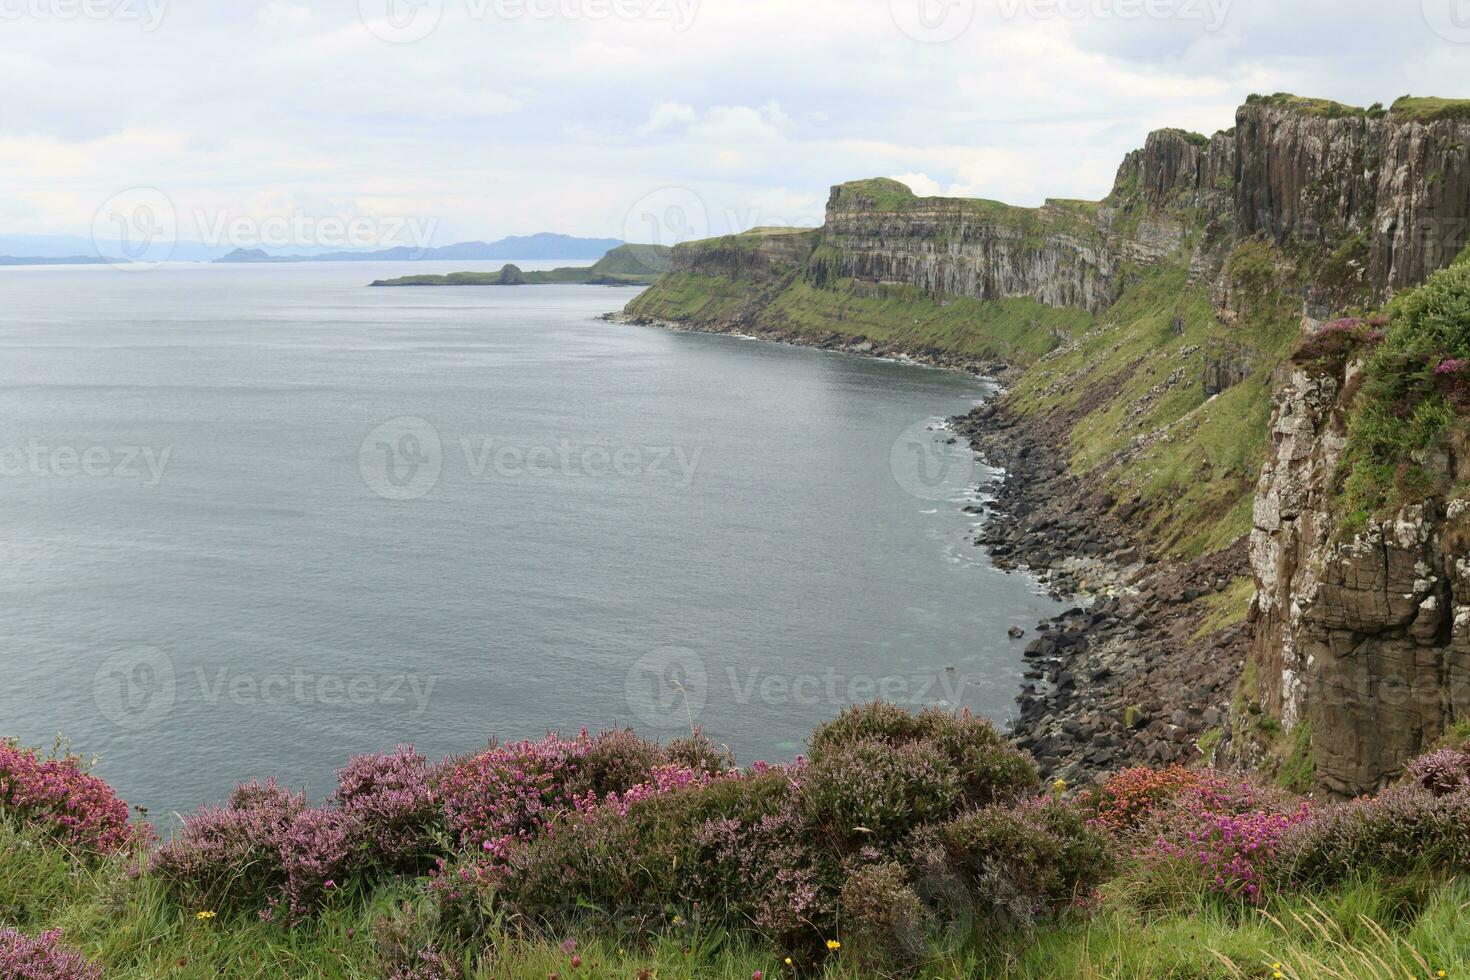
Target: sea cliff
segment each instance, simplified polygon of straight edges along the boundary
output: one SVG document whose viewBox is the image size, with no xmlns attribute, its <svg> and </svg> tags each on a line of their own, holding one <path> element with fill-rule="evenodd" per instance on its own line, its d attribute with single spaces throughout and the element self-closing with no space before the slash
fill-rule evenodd
<svg viewBox="0 0 1470 980">
<path fill-rule="evenodd" d="M 1164 762 L 1199 758 L 1269 769 L 1294 786 L 1347 795 L 1380 786 L 1458 717 L 1444 656 L 1450 624 L 1440 577 L 1426 584 L 1415 568 L 1454 568 L 1439 522 L 1447 497 L 1425 497 L 1380 582 L 1345 558 L 1339 591 L 1352 622 L 1325 619 L 1343 677 L 1357 694 L 1334 709 L 1308 709 L 1291 693 L 1303 671 L 1303 629 L 1285 615 L 1315 589 L 1320 546 L 1289 501 L 1314 500 L 1330 523 L 1341 506 L 1328 478 L 1335 464 L 1330 393 L 1294 370 L 1293 353 L 1337 315 L 1369 313 L 1452 263 L 1466 248 L 1470 195 L 1470 103 L 1408 98 L 1364 109 L 1282 94 L 1252 97 L 1237 110 L 1234 127 L 1211 136 L 1161 129 L 1120 163 L 1110 195 L 1100 201 L 1049 200 L 1040 208 L 915 195 L 898 181 L 872 178 L 833 187 L 821 229 L 765 229 L 676 247 L 669 273 L 627 306 L 625 318 L 922 360 L 1002 376 L 1010 391 L 959 424 L 978 449 L 1010 474 L 979 542 L 1003 565 L 1028 568 L 1084 602 L 1027 647 L 1027 677 L 1012 734 L 1044 767 L 1074 779 L 1133 760 Z M 1428 599 L 1440 603 L 1434 643 L 1351 644 L 1364 637 L 1409 630 Z M 1421 706 L 1379 712 L 1383 684 L 1394 679 L 1419 689 Z M 1310 540 L 1286 536 L 1270 517 L 1283 509 Z M 1400 518 L 1379 529 L 1383 541 L 1398 541 Z M 1397 544 L 1358 545 L 1381 558 Z"/>
</svg>

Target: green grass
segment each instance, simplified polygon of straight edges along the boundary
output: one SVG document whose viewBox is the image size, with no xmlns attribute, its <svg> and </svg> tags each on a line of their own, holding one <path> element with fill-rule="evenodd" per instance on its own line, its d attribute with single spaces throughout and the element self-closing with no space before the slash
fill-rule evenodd
<svg viewBox="0 0 1470 980">
<path fill-rule="evenodd" d="M 1326 99 L 1303 97 L 1287 93 L 1277 93 L 1270 95 L 1252 94 L 1246 100 L 1247 105 L 1264 105 L 1269 107 L 1290 109 L 1302 114 L 1327 118 L 1367 117 L 1371 111 L 1367 108 L 1352 106 Z"/>
<path fill-rule="evenodd" d="M 1028 415 L 1067 412 L 1075 417 L 1070 434 L 1072 468 L 1081 477 L 1099 476 L 1121 501 L 1140 497 L 1144 536 L 1156 549 L 1191 558 L 1226 546 L 1250 529 L 1250 502 L 1265 453 L 1270 409 L 1269 370 L 1287 355 L 1296 333 L 1296 322 L 1276 301 L 1276 260 L 1267 247 L 1252 245 L 1233 261 L 1243 296 L 1259 296 L 1233 325 L 1218 324 L 1208 290 L 1189 284 L 1185 267 L 1171 264 L 1134 272 L 1116 303 L 1076 343 L 1039 361 L 1016 383 L 1009 404 Z M 1226 341 L 1249 352 L 1255 369 L 1244 381 L 1207 402 L 1202 385 L 1205 353 L 1214 343 Z M 1125 450 L 1128 455 L 1122 467 L 1112 464 Z"/>
<path fill-rule="evenodd" d="M 1392 103 L 1391 112 L 1395 118 L 1429 122 L 1445 119 L 1457 119 L 1470 118 L 1470 100 L 1429 97 L 1419 97 L 1403 96 Z"/>
<path fill-rule="evenodd" d="M 1126 873 L 1105 887 L 1096 911 L 1010 935 L 945 932 L 930 936 L 930 956 L 917 976 L 945 980 L 983 976 L 1010 978 L 1270 978 L 1274 962 L 1291 979 L 1433 977 L 1440 968 L 1457 977 L 1470 969 L 1470 883 L 1460 879 L 1360 880 L 1326 893 L 1277 898 L 1259 911 L 1226 906 L 1208 896 L 1184 894 L 1165 912 L 1141 905 L 1140 879 Z M 314 922 L 291 930 L 250 916 L 199 920 L 194 909 L 178 908 L 149 874 L 129 876 L 125 860 L 85 863 L 54 844 L 0 822 L 0 922 L 33 933 L 60 927 L 66 940 L 104 964 L 110 977 L 132 980 L 197 980 L 261 978 L 360 980 L 382 976 L 376 937 L 382 924 L 426 908 L 421 882 L 396 883 L 369 894 L 345 892 Z M 642 970 L 658 980 L 748 980 L 757 970 L 772 978 L 791 976 L 774 955 L 723 934 L 691 931 L 669 933 L 639 947 L 599 934 L 575 935 L 581 967 L 573 969 L 561 935 L 535 938 L 497 930 L 455 957 L 473 980 L 567 977 L 637 977 Z M 811 980 L 851 980 L 872 976 L 837 956 Z"/>
<path fill-rule="evenodd" d="M 1020 978 L 1063 977 L 1108 980 L 1115 978 L 1270 978 L 1277 970 L 1290 980 L 1380 980 L 1434 977 L 1441 968 L 1453 977 L 1470 970 L 1470 919 L 1464 914 L 1470 901 L 1470 881 L 1391 883 L 1367 879 L 1323 895 L 1277 899 L 1259 911 L 1228 909 L 1204 899 L 1165 914 L 1129 910 L 1127 896 L 1117 894 L 1127 883 L 1117 883 L 1104 900 L 1104 911 L 1083 924 L 1043 931 L 1026 950 L 1008 957 L 993 975 Z"/>
<path fill-rule="evenodd" d="M 701 325 L 714 323 L 736 315 L 751 301 L 761 294 L 761 287 L 749 281 L 679 272 L 664 275 L 650 288 L 639 294 L 625 309 L 629 314 L 663 320 Z"/>
<path fill-rule="evenodd" d="M 826 289 L 794 276 L 774 286 L 743 280 L 678 273 L 666 276 L 628 305 L 629 314 L 706 326 L 747 314 L 751 319 L 736 326 L 782 330 L 819 340 L 832 335 L 955 352 L 976 357 L 1004 358 L 1027 364 L 1055 347 L 1062 338 L 1085 328 L 1092 320 L 1085 311 L 1047 306 L 1028 298 L 990 302 L 959 298 L 940 303 L 917 287 L 867 284 L 841 279 Z"/>
<path fill-rule="evenodd" d="M 1434 370 L 1444 359 L 1470 359 L 1470 263 L 1460 262 L 1434 275 L 1418 289 L 1400 295 L 1388 306 L 1389 324 L 1383 343 L 1367 354 L 1360 389 L 1348 409 L 1348 444 L 1338 476 L 1342 522 L 1339 533 L 1346 538 L 1361 529 L 1370 518 L 1390 515 L 1408 503 L 1447 493 L 1451 474 L 1429 463 L 1439 449 L 1453 454 L 1470 442 L 1470 424 L 1443 392 Z"/>
<path fill-rule="evenodd" d="M 1193 635 L 1195 639 L 1201 639 L 1245 621 L 1255 592 L 1254 578 L 1247 576 L 1240 576 L 1233 579 L 1225 590 L 1201 597 L 1196 604 L 1199 613 L 1198 626 Z"/>
<path fill-rule="evenodd" d="M 1095 220 L 1102 203 L 1065 199 L 1050 200 L 1042 208 L 1028 208 L 986 199 L 917 196 L 904 184 L 886 177 L 844 183 L 836 187 L 836 210 L 868 210 L 899 213 L 916 210 L 949 212 L 960 218 L 978 220 L 1020 232 L 1027 242 L 1042 243 L 1050 234 L 1065 234 L 1101 240 L 1101 234 Z"/>
</svg>

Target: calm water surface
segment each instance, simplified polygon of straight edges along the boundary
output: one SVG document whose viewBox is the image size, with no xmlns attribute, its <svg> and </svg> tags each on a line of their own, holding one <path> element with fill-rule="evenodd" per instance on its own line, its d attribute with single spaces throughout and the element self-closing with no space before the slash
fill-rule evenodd
<svg viewBox="0 0 1470 980">
<path fill-rule="evenodd" d="M 632 294 L 598 287 L 365 289 L 374 277 L 470 267 L 345 264 L 171 267 L 136 273 L 100 268 L 0 270 L 0 728 L 38 744 L 64 732 L 129 799 L 162 814 L 221 798 L 240 777 L 275 773 L 319 796 L 348 755 L 410 741 L 433 757 L 476 748 L 486 740 L 625 724 L 669 736 L 697 722 L 746 761 L 794 756 L 810 728 L 856 698 L 965 705 L 1002 720 L 1012 706 L 1020 658 L 1004 629 L 1056 611 L 1027 578 L 997 573 L 965 539 L 973 520 L 959 509 L 984 473 L 927 426 L 988 396 L 981 382 L 924 368 L 741 340 L 610 324 L 594 319 Z"/>
</svg>

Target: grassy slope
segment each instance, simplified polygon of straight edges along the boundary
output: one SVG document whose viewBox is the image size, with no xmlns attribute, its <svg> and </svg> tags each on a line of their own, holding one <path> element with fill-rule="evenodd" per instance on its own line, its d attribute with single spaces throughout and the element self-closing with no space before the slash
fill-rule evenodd
<svg viewBox="0 0 1470 980">
<path fill-rule="evenodd" d="M 818 340 L 837 333 L 847 337 L 941 349 L 982 358 L 1003 358 L 1026 364 L 1055 347 L 1059 338 L 1086 327 L 1091 318 L 1083 311 L 1050 307 L 1031 300 L 1017 299 L 988 303 L 960 298 L 940 304 L 916 287 L 876 286 L 844 280 L 824 289 L 794 277 L 781 284 L 765 286 L 726 278 L 680 273 L 664 277 L 655 288 L 641 294 L 627 307 L 630 314 L 674 322 L 706 324 L 735 317 L 759 297 L 766 299 L 746 326 L 788 331 Z"/>
<path fill-rule="evenodd" d="M 1260 912 L 1229 910 L 1206 898 L 1158 915 L 1139 908 L 1127 876 L 1106 887 L 1095 916 L 1040 927 L 1032 936 L 953 938 L 935 948 L 921 975 L 928 978 L 1270 977 L 1277 962 L 1287 978 L 1433 977 L 1440 968 L 1457 977 L 1470 970 L 1470 882 L 1422 877 L 1403 882 L 1370 881 L 1309 898 L 1281 899 Z M 107 967 L 109 976 L 140 980 L 274 977 L 359 979 L 379 976 L 373 922 L 423 898 L 416 883 L 405 883 L 368 895 L 344 893 L 317 923 L 291 930 L 248 918 L 203 920 L 171 903 L 148 873 L 132 878 L 122 861 L 90 866 L 76 862 L 63 849 L 0 824 L 0 922 L 34 933 L 53 928 Z M 558 936 L 531 942 L 503 934 L 486 937 L 494 955 L 468 965 L 475 980 L 561 976 L 633 978 L 644 970 L 658 980 L 748 980 L 758 969 L 769 978 L 789 976 L 772 955 L 717 935 L 669 934 L 649 948 L 629 949 L 604 936 L 577 936 L 582 965 L 574 970 Z M 847 980 L 862 975 L 837 958 L 820 976 L 826 980 Z"/>
</svg>

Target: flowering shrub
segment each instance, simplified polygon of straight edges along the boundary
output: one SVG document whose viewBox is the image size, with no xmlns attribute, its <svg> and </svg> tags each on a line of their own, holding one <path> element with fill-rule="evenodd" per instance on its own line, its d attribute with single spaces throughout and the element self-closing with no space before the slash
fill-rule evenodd
<svg viewBox="0 0 1470 980">
<path fill-rule="evenodd" d="M 256 909 L 276 899 L 288 876 L 279 845 L 298 816 L 307 809 L 306 796 L 283 789 L 272 778 L 264 783 L 252 782 L 238 786 L 224 807 L 205 807 L 185 820 L 179 834 L 152 853 L 151 868 L 172 889 L 181 902 L 219 909 Z"/>
<path fill-rule="evenodd" d="M 1470 789 L 1470 754 L 1452 749 L 1443 749 L 1421 757 L 1410 764 L 1407 771 L 1407 777 L 1410 782 L 1437 796 Z"/>
<path fill-rule="evenodd" d="M 707 773 L 713 776 L 726 774 L 735 769 L 735 759 L 730 750 L 716 745 L 697 728 L 690 736 L 674 739 L 666 745 L 667 763 L 692 770 Z"/>
<path fill-rule="evenodd" d="M 979 919 L 996 925 L 1029 927 L 1036 918 L 1056 913 L 1093 892 L 1111 870 L 1114 861 L 1103 837 L 1088 826 L 1085 814 L 1069 802 L 1042 796 L 1014 807 L 993 806 L 973 811 L 942 824 L 920 830 L 911 841 L 911 858 L 916 874 L 926 882 L 925 890 L 947 897 L 951 915 Z"/>
<path fill-rule="evenodd" d="M 0 978 L 7 980 L 103 980 L 103 967 L 89 961 L 80 952 L 60 942 L 61 932 L 56 930 L 34 937 L 9 927 L 0 927 Z"/>
<path fill-rule="evenodd" d="M 862 741 L 880 741 L 894 746 L 924 742 L 941 752 L 960 776 L 963 799 L 972 806 L 982 806 L 994 802 L 1013 801 L 1039 784 L 1033 760 L 1012 748 L 987 720 L 972 716 L 968 710 L 956 714 L 936 708 L 926 708 L 915 714 L 883 701 L 848 708 L 812 733 L 812 759 L 814 763 L 833 750 Z"/>
<path fill-rule="evenodd" d="M 1374 321 L 1365 322 L 1360 318 L 1350 317 L 1328 322 L 1300 344 L 1293 357 L 1296 362 L 1323 372 L 1340 373 L 1350 359 L 1363 349 L 1381 344 L 1385 335 Z"/>
<path fill-rule="evenodd" d="M 769 769 L 763 773 L 716 779 L 652 797 L 626 809 L 604 806 L 571 816 L 549 835 L 512 849 L 494 883 L 511 913 L 556 928 L 597 914 L 618 930 L 641 931 L 664 927 L 673 911 L 693 919 L 713 917 L 737 928 L 754 926 L 779 946 L 815 950 L 821 941 L 815 922 L 831 928 L 841 875 L 835 858 L 818 856 L 787 770 Z M 467 876 L 461 875 L 460 900 L 472 900 Z"/>
<path fill-rule="evenodd" d="M 839 898 L 841 935 L 855 966 L 865 975 L 888 976 L 908 974 L 918 967 L 924 955 L 929 914 L 919 896 L 910 886 L 902 867 L 892 862 L 861 867 L 843 885 Z"/>
<path fill-rule="evenodd" d="M 1315 819 L 1294 829 L 1283 842 L 1280 879 L 1300 884 L 1329 885 L 1368 871 L 1402 875 L 1424 867 L 1448 874 L 1470 873 L 1470 792 L 1463 791 L 1437 795 L 1416 785 L 1404 785 L 1385 791 L 1376 797 L 1359 799 L 1322 811 Z"/>
<path fill-rule="evenodd" d="M 1162 769 L 1139 767 L 1120 771 L 1108 777 L 1101 786 L 1088 792 L 1083 803 L 1093 812 L 1092 825 L 1110 834 L 1124 834 L 1137 831 L 1147 823 L 1159 807 L 1173 800 L 1182 792 L 1199 786 L 1206 778 L 1200 773 L 1177 765 Z"/>
<path fill-rule="evenodd" d="M 20 822 L 46 831 L 68 846 L 100 853 L 115 852 L 152 839 L 150 827 L 129 825 L 129 808 L 107 783 L 89 773 L 79 758 L 70 754 L 42 757 L 34 750 L 21 747 L 11 740 L 0 740 L 0 812 L 16 817 Z"/>
<path fill-rule="evenodd" d="M 601 797 L 620 792 L 648 780 L 653 770 L 668 763 L 667 752 L 656 743 L 642 738 L 629 729 L 612 729 L 593 738 L 578 762 L 573 780 L 572 794 L 581 797 L 591 794 Z"/>
<path fill-rule="evenodd" d="M 309 808 L 297 815 L 278 842 L 281 865 L 286 877 L 282 899 L 273 899 L 273 916 L 279 910 L 283 900 L 286 920 L 292 922 L 302 920 L 320 907 L 330 892 L 338 888 L 368 863 L 359 824 L 351 813 L 327 808 Z"/>
<path fill-rule="evenodd" d="M 801 797 L 809 818 L 822 834 L 844 852 L 867 846 L 891 847 L 919 825 L 948 817 L 955 809 L 961 795 L 959 774 L 946 756 L 930 742 L 908 742 L 894 745 L 874 738 L 822 748 L 801 779 Z"/>
<path fill-rule="evenodd" d="M 610 791 L 601 799 L 591 792 L 574 800 L 574 809 L 580 812 L 586 812 L 602 807 L 612 807 L 625 814 L 630 806 L 662 794 L 689 787 L 706 785 L 715 777 L 704 771 L 697 771 L 670 764 L 657 767 L 650 773 L 651 779 L 629 787 L 625 792 Z"/>
<path fill-rule="evenodd" d="M 358 756 L 337 772 L 338 786 L 335 798 L 341 809 L 355 820 L 372 860 L 389 871 L 409 873 L 427 870 L 439 849 L 438 840 L 445 826 L 438 783 L 439 771 L 410 746 L 400 746 L 392 753 Z"/>
<path fill-rule="evenodd" d="M 1180 792 L 1170 806 L 1160 811 L 1156 822 L 1161 828 L 1152 846 L 1141 853 L 1146 862 L 1171 864 L 1174 870 L 1220 895 L 1258 903 L 1262 898 L 1262 887 L 1282 847 L 1282 841 L 1289 830 L 1311 819 L 1315 811 L 1309 801 L 1290 804 L 1282 797 L 1246 783 L 1231 783 L 1217 776 L 1207 776 Z"/>
<path fill-rule="evenodd" d="M 513 844 L 530 840 L 547 830 L 556 817 L 573 809 L 580 761 L 592 750 L 592 741 L 585 731 L 574 740 L 564 740 L 552 733 L 538 741 L 521 741 L 495 747 L 451 767 L 443 779 L 445 810 L 450 829 L 464 848 L 482 850 L 492 859 L 504 859 Z"/>
</svg>

